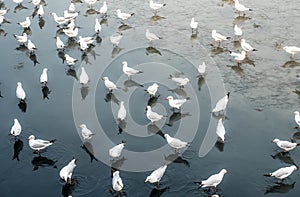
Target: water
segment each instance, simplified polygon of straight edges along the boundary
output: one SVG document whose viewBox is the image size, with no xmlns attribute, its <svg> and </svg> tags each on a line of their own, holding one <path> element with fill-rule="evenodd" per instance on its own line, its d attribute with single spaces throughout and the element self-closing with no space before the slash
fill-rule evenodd
<svg viewBox="0 0 300 197">
<path fill-rule="evenodd" d="M 123 89 L 125 78 L 121 70 L 121 61 L 127 60 L 131 66 L 139 64 L 143 69 L 149 69 L 151 62 L 160 62 L 151 66 L 172 65 L 173 70 L 168 73 L 162 70 L 155 77 L 164 79 L 164 84 L 159 91 L 161 95 L 155 107 L 157 111 L 168 116 L 165 120 L 156 124 L 161 128 L 162 132 L 187 137 L 184 132 L 197 132 L 192 145 L 183 153 L 182 157 L 169 165 L 157 192 L 156 186 L 143 183 L 150 172 L 132 172 L 124 170 L 120 173 L 124 183 L 124 193 L 128 196 L 148 196 L 153 192 L 153 196 L 207 196 L 213 193 L 198 188 L 194 181 L 204 179 L 223 168 L 229 171 L 225 176 L 217 191 L 220 196 L 262 196 L 266 193 L 270 196 L 279 196 L 281 192 L 288 196 L 297 196 L 300 190 L 297 171 L 292 174 L 279 189 L 274 180 L 261 175 L 292 163 L 299 164 L 300 153 L 297 149 L 293 150 L 288 157 L 275 156 L 279 151 L 271 141 L 275 138 L 284 139 L 297 138 L 293 117 L 293 113 L 299 106 L 299 96 L 291 91 L 298 87 L 297 75 L 299 58 L 296 54 L 295 62 L 289 62 L 289 55 L 279 48 L 285 45 L 296 45 L 299 32 L 299 15 L 298 2 L 268 1 L 243 1 L 244 4 L 254 9 L 246 18 L 236 18 L 237 14 L 233 13 L 233 4 L 227 1 L 189 1 L 182 5 L 182 1 L 166 1 L 167 6 L 159 11 L 160 20 L 154 20 L 147 1 L 119 1 L 109 2 L 109 17 L 100 34 L 102 42 L 94 47 L 95 58 L 90 54 L 76 65 L 77 70 L 81 64 L 87 68 L 88 74 L 100 72 L 118 82 Z M 1 170 L 0 187 L 2 196 L 37 196 L 41 195 L 56 196 L 72 192 L 72 196 L 110 196 L 111 178 L 110 167 L 99 161 L 92 160 L 82 147 L 82 142 L 78 134 L 78 123 L 83 121 L 92 129 L 98 128 L 92 118 L 85 115 L 91 111 L 85 112 L 77 108 L 75 104 L 83 105 L 95 97 L 94 112 L 104 132 L 115 144 L 123 140 L 127 141 L 126 151 L 150 151 L 162 147 L 166 154 L 170 151 L 162 137 L 148 132 L 148 121 L 142 114 L 148 99 L 141 87 L 128 87 L 127 92 L 120 90 L 115 92 L 115 98 L 124 100 L 130 94 L 129 108 L 132 122 L 127 120 L 126 129 L 120 134 L 114 118 L 118 108 L 117 103 L 104 101 L 107 92 L 99 76 L 92 78 L 88 90 L 82 89 L 74 77 L 66 74 L 69 69 L 58 56 L 55 46 L 56 25 L 49 12 L 55 11 L 59 16 L 68 6 L 70 2 L 47 2 L 44 15 L 45 25 L 41 30 L 37 16 L 32 21 L 30 38 L 37 46 L 36 56 L 39 63 L 35 65 L 26 53 L 15 49 L 18 45 L 12 34 L 21 34 L 23 30 L 16 23 L 32 14 L 33 6 L 25 1 L 24 6 L 29 8 L 13 13 L 15 5 L 10 1 L 5 3 L 10 10 L 5 16 L 12 24 L 2 24 L 1 27 L 8 35 L 0 35 L 1 49 L 0 57 L 1 61 L 0 87 L 3 97 L 0 102 L 1 120 L 0 148 Z M 224 147 L 216 146 L 204 157 L 198 157 L 199 148 L 209 127 L 211 102 L 209 87 L 217 86 L 218 75 L 212 72 L 214 64 L 219 70 L 227 90 L 232 92 L 226 115 L 229 119 L 224 122 L 227 133 Z M 226 50 L 238 51 L 232 40 L 221 44 L 223 52 L 216 54 L 220 49 L 209 47 L 211 40 L 210 33 L 212 28 L 226 35 L 233 35 L 233 26 L 237 22 L 244 30 L 244 38 L 259 50 L 250 54 L 248 62 L 237 68 Z M 188 114 L 180 121 L 176 121 L 172 127 L 167 126 L 171 112 L 164 97 L 172 93 L 167 89 L 176 87 L 167 77 L 178 69 L 191 79 L 191 84 L 184 89 L 192 99 L 183 107 L 183 113 Z M 31 134 L 43 139 L 57 139 L 57 143 L 42 152 L 42 156 L 48 159 L 44 167 L 33 165 L 33 160 L 41 159 L 29 147 L 26 139 Z M 108 41 L 109 36 L 121 29 L 129 28 L 121 25 L 114 12 L 117 8 L 137 13 L 126 23 L 132 27 L 124 31 L 120 45 L 121 51 L 117 54 Z M 87 36 L 93 35 L 94 19 L 99 16 L 94 14 L 85 16 L 87 8 L 86 4 L 75 3 L 81 15 L 76 21 L 80 35 Z M 75 156 L 78 160 L 74 175 L 77 182 L 73 188 L 66 188 L 59 178 L 59 170 L 70 161 Z M 24 143 L 18 159 L 13 160 L 15 140 L 8 133 L 15 117 L 19 119 L 23 129 L 20 140 Z M 27 94 L 27 109 L 25 113 L 19 109 L 15 91 L 17 81 L 21 81 Z M 39 79 L 43 67 L 49 68 L 49 100 L 43 100 Z M 92 142 L 96 158 L 106 158 L 104 162 L 108 162 L 107 148 L 111 145 L 98 143 L 101 135 L 96 135 Z M 154 46 L 160 52 L 152 54 L 147 51 L 148 44 L 143 34 L 146 28 L 162 37 L 160 41 L 154 42 Z M 191 64 L 199 65 L 203 60 L 208 64 L 206 82 L 198 87 L 195 68 Z M 191 16 L 199 22 L 199 33 L 197 38 L 191 38 L 189 24 Z M 147 79 L 145 73 L 133 78 L 137 82 L 146 86 L 152 83 L 151 78 Z M 132 161 L 140 158 L 129 158 L 129 152 L 124 152 L 125 158 L 122 168 L 127 169 L 133 165 Z M 72 56 L 81 59 L 81 51 L 71 46 L 65 51 Z M 152 168 L 158 168 L 167 154 L 152 162 Z M 196 124 L 186 129 L 180 129 L 185 122 Z M 68 40 L 64 35 L 60 35 L 63 41 Z M 200 105 L 195 111 L 194 103 Z M 130 125 L 133 121 L 138 127 Z M 87 93 L 84 101 L 81 97 Z M 141 159 L 138 164 L 146 162 Z M 97 9 L 101 5 L 97 2 Z"/>
</svg>

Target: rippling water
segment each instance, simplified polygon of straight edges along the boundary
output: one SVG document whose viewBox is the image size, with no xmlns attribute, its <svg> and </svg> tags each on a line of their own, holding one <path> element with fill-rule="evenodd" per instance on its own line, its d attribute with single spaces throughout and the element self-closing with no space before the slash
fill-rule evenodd
<svg viewBox="0 0 300 197">
<path fill-rule="evenodd" d="M 296 55 L 295 61 L 291 62 L 288 54 L 281 49 L 285 45 L 299 45 L 300 23 L 299 2 L 273 1 L 244 1 L 240 2 L 255 10 L 244 17 L 237 17 L 232 1 L 188 1 L 184 2 L 165 0 L 166 6 L 159 11 L 159 17 L 153 17 L 147 1 L 115 1 L 109 2 L 108 20 L 102 26 L 101 38 L 87 57 L 82 57 L 82 52 L 70 42 L 66 53 L 81 60 L 76 65 L 76 71 L 82 64 L 90 75 L 97 70 L 103 74 L 91 79 L 89 89 L 80 89 L 79 82 L 75 80 L 79 75 L 63 64 L 55 47 L 55 36 L 60 33 L 50 13 L 55 11 L 59 16 L 68 7 L 69 1 L 53 2 L 48 0 L 44 16 L 45 24 L 41 30 L 42 21 L 35 17 L 32 21 L 30 38 L 37 46 L 36 58 L 21 50 L 17 50 L 18 44 L 12 34 L 22 34 L 23 30 L 17 23 L 33 13 L 33 4 L 23 2 L 27 9 L 13 11 L 16 5 L 8 0 L 4 4 L 11 10 L 5 15 L 10 24 L 1 24 L 0 38 L 1 58 L 0 89 L 3 96 L 0 100 L 1 131 L 0 138 L 1 161 L 0 180 L 1 196 L 66 196 L 71 193 L 75 196 L 111 196 L 111 168 L 97 159 L 104 157 L 108 160 L 106 147 L 100 143 L 100 135 L 96 135 L 91 144 L 83 144 L 78 134 L 78 122 L 83 121 L 92 129 L 98 128 L 84 110 L 74 116 L 74 109 L 94 97 L 95 112 L 105 134 L 115 143 L 126 140 L 128 151 L 149 151 L 165 145 L 165 140 L 158 135 L 154 135 L 148 125 L 148 120 L 142 115 L 149 97 L 144 94 L 144 88 L 135 86 L 135 82 L 146 87 L 151 83 L 151 77 L 146 81 L 146 73 L 133 77 L 134 81 L 126 81 L 121 69 L 121 61 L 127 60 L 131 66 L 138 65 L 145 69 L 150 67 L 151 62 L 159 62 L 173 67 L 171 72 L 160 70 L 155 77 L 163 77 L 165 81 L 159 92 L 161 94 L 155 107 L 158 112 L 169 116 L 162 122 L 157 124 L 163 133 L 176 134 L 182 122 L 189 121 L 192 126 L 183 130 L 180 136 L 185 137 L 184 132 L 197 131 L 192 145 L 179 158 L 169 165 L 158 189 L 153 185 L 143 183 L 150 172 L 130 172 L 125 170 L 120 173 L 124 183 L 124 195 L 131 196 L 207 196 L 213 193 L 198 188 L 194 181 L 204 179 L 223 168 L 229 171 L 225 176 L 217 191 L 220 196 L 283 196 L 298 196 L 300 191 L 298 171 L 294 172 L 281 186 L 276 185 L 274 179 L 262 177 L 262 174 L 290 164 L 299 164 L 300 152 L 297 148 L 288 155 L 283 157 L 272 141 L 275 137 L 281 139 L 298 139 L 294 121 L 293 113 L 299 106 L 299 96 L 292 91 L 300 85 L 296 77 L 299 67 L 300 57 Z M 226 91 L 230 91 L 231 95 L 224 124 L 227 132 L 224 147 L 216 144 L 205 157 L 198 157 L 198 151 L 209 125 L 211 102 L 209 85 L 214 86 L 218 79 L 213 71 L 213 66 L 217 66 L 222 77 Z M 174 93 L 176 86 L 167 78 L 169 74 L 175 74 L 179 70 L 192 80 L 190 85 L 177 94 L 183 97 L 187 95 L 192 98 L 183 109 L 184 117 L 179 121 L 170 121 L 171 112 L 164 97 Z M 238 67 L 228 54 L 229 50 L 236 51 L 240 50 L 233 33 L 233 24 L 238 24 L 242 27 L 245 39 L 259 51 L 250 53 L 248 61 Z M 80 15 L 76 21 L 80 35 L 89 36 L 94 34 L 94 19 L 101 16 L 89 11 L 85 3 L 75 3 Z M 126 99 L 130 91 L 131 96 L 129 103 L 131 119 L 139 126 L 135 127 L 128 122 L 125 131 L 119 134 L 118 126 L 114 119 L 118 106 L 116 102 Z M 73 175 L 76 181 L 74 187 L 65 186 L 59 178 L 59 171 L 73 156 L 79 160 Z M 32 152 L 26 139 L 31 134 L 43 139 L 57 139 L 57 143 L 43 151 L 40 157 Z M 15 91 L 17 81 L 21 81 L 27 94 L 27 108 L 25 113 L 19 109 Z M 44 99 L 39 82 L 39 77 L 44 67 L 49 68 L 49 99 Z M 222 43 L 220 48 L 210 46 L 212 28 L 225 35 L 230 35 L 233 39 Z M 106 75 L 116 82 L 124 89 L 109 96 L 100 78 Z M 23 129 L 18 142 L 8 134 L 15 117 L 19 119 Z M 133 11 L 135 15 L 127 22 L 128 26 L 122 26 L 115 13 L 117 7 L 127 12 Z M 150 48 L 143 34 L 146 28 L 164 38 Z M 197 79 L 195 66 L 203 62 L 207 63 L 206 83 Z M 109 36 L 119 31 L 123 31 L 123 39 L 120 43 L 120 48 L 113 48 L 108 40 Z M 192 16 L 199 22 L 199 34 L 192 37 L 189 25 Z M 125 169 L 132 167 L 131 159 L 125 158 L 114 165 L 121 165 Z M 96 158 L 91 158 L 87 151 L 92 147 Z M 154 162 L 153 168 L 157 168 L 162 162 L 163 158 Z M 19 158 L 14 158 L 14 147 L 20 151 Z M 61 34 L 62 39 L 66 44 L 67 38 Z M 200 106 L 195 111 L 194 103 Z M 175 158 L 172 154 L 163 157 Z M 100 8 L 102 1 L 94 7 Z"/>
</svg>

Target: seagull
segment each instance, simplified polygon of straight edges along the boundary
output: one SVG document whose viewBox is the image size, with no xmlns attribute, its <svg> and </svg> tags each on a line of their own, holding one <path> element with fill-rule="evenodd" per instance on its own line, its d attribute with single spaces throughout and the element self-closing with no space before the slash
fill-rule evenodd
<svg viewBox="0 0 300 197">
<path fill-rule="evenodd" d="M 282 149 L 286 152 L 287 152 L 295 148 L 297 148 L 295 147 L 300 145 L 300 144 L 294 143 L 287 141 L 283 141 L 278 139 L 274 139 L 273 142 L 276 143 L 277 146 Z"/>
<path fill-rule="evenodd" d="M 122 13 L 120 9 L 118 9 L 116 10 L 117 14 L 117 17 L 121 19 L 123 23 L 124 21 L 125 20 L 126 20 L 135 14 L 133 13 L 130 14 L 126 13 Z"/>
<path fill-rule="evenodd" d="M 26 95 L 26 94 L 23 88 L 22 87 L 22 83 L 21 82 L 17 82 L 16 95 L 19 100 L 20 98 L 20 101 L 25 101 Z"/>
<path fill-rule="evenodd" d="M 107 3 L 108 2 L 104 1 L 102 6 L 99 11 L 100 14 L 105 15 L 106 15 L 108 7 L 107 9 Z"/>
<path fill-rule="evenodd" d="M 156 181 L 158 186 L 159 184 L 159 183 L 165 172 L 167 168 L 167 164 L 164 164 L 164 165 L 155 170 L 148 176 L 147 177 L 145 181 L 145 182 L 156 183 Z"/>
<path fill-rule="evenodd" d="M 75 65 L 75 64 L 78 60 L 72 57 L 67 54 L 64 55 L 66 56 L 64 56 L 66 60 L 68 65 L 71 65 L 69 66 Z"/>
<path fill-rule="evenodd" d="M 89 78 L 86 72 L 84 67 L 81 67 L 81 73 L 79 78 L 80 80 L 80 84 L 84 85 L 88 83 L 89 79 Z"/>
<path fill-rule="evenodd" d="M 104 77 L 102 78 L 104 81 L 104 83 L 107 88 L 109 91 L 110 92 L 111 92 L 116 89 L 118 89 L 118 87 L 114 84 L 116 83 L 112 83 L 114 82 L 110 81 L 108 77 Z"/>
<path fill-rule="evenodd" d="M 212 111 L 212 113 L 216 113 L 222 111 L 224 111 L 225 110 L 228 103 L 230 92 L 227 93 L 227 94 L 216 103 L 216 105 Z"/>
<path fill-rule="evenodd" d="M 35 52 L 33 51 L 37 49 L 34 44 L 30 39 L 28 39 L 28 43 L 27 47 L 30 53 L 31 53 Z"/>
<path fill-rule="evenodd" d="M 240 52 L 242 53 L 237 53 L 230 51 L 229 52 L 230 56 L 233 56 L 237 62 L 238 65 L 242 63 L 240 62 L 243 61 L 246 57 L 246 52 L 244 51 Z"/>
<path fill-rule="evenodd" d="M 204 76 L 205 74 L 206 69 L 206 65 L 204 61 L 203 63 L 198 66 L 198 71 L 201 76 Z"/>
<path fill-rule="evenodd" d="M 246 39 L 241 39 L 241 46 L 244 51 L 246 51 L 246 53 L 249 51 L 258 51 L 255 49 L 249 44 L 244 40 Z"/>
<path fill-rule="evenodd" d="M 164 134 L 165 139 L 166 139 L 168 144 L 177 151 L 178 151 L 178 149 L 184 148 L 189 146 L 191 143 L 192 142 L 188 142 L 182 141 L 179 139 L 171 137 L 169 134 Z"/>
<path fill-rule="evenodd" d="M 96 0 L 85 0 L 85 2 L 90 6 L 88 7 L 92 8 L 92 5 L 96 3 L 98 1 Z"/>
<path fill-rule="evenodd" d="M 292 165 L 288 167 L 284 167 L 280 168 L 277 170 L 271 173 L 265 174 L 263 175 L 265 176 L 269 176 L 276 177 L 278 181 L 279 182 L 280 182 L 284 179 L 291 175 L 294 170 L 297 170 L 297 167 L 294 165 Z"/>
<path fill-rule="evenodd" d="M 179 87 L 184 87 L 186 84 L 190 82 L 190 81 L 186 76 L 185 78 L 179 77 L 172 77 L 172 75 L 170 75 L 171 80 L 175 82 Z"/>
<path fill-rule="evenodd" d="M 48 78 L 47 73 L 48 69 L 46 68 L 44 68 L 41 75 L 40 76 L 40 83 L 46 85 L 48 81 Z"/>
<path fill-rule="evenodd" d="M 122 193 L 123 185 L 123 183 L 121 177 L 119 175 L 119 171 L 115 171 L 113 174 L 112 185 L 113 189 L 118 192 L 120 191 L 120 193 Z"/>
<path fill-rule="evenodd" d="M 118 34 L 113 34 L 115 35 L 110 36 L 110 41 L 114 46 L 118 46 L 121 39 L 122 39 L 122 35 Z"/>
<path fill-rule="evenodd" d="M 79 127 L 82 129 L 81 133 L 84 140 L 84 141 L 88 140 L 92 140 L 91 139 L 93 136 L 94 135 L 96 134 L 92 133 L 92 131 L 88 129 L 86 125 L 85 124 L 81 124 Z"/>
<path fill-rule="evenodd" d="M 30 148 L 34 150 L 36 151 L 34 152 L 39 152 L 41 150 L 46 148 L 47 147 L 52 145 L 56 140 L 56 139 L 48 141 L 48 140 L 37 139 L 36 140 L 34 135 L 30 135 L 28 138 Z"/>
<path fill-rule="evenodd" d="M 208 179 L 204 180 L 203 180 L 199 183 L 202 188 L 207 187 L 214 187 L 214 191 L 216 192 L 216 188 L 218 184 L 220 184 L 224 176 L 227 172 L 227 170 L 226 169 L 222 169 L 218 174 L 211 175 Z"/>
<path fill-rule="evenodd" d="M 195 29 L 197 34 L 197 32 L 198 22 L 195 22 L 194 16 L 191 20 L 190 25 L 190 26 L 192 30 L 192 35 L 194 31 Z"/>
<path fill-rule="evenodd" d="M 163 117 L 163 115 L 161 115 L 153 111 L 152 112 L 151 106 L 147 106 L 147 110 L 146 114 L 147 118 L 152 122 L 150 123 L 154 123 L 162 119 Z"/>
<path fill-rule="evenodd" d="M 219 135 L 217 136 L 221 138 L 222 142 L 223 143 L 224 143 L 225 137 L 225 130 L 222 120 L 222 119 L 221 117 L 218 121 L 217 125 L 216 134 Z"/>
<path fill-rule="evenodd" d="M 94 40 L 95 41 L 93 37 L 85 37 L 79 36 L 79 40 L 76 42 L 79 43 L 84 42 L 88 44 L 93 44 Z"/>
<path fill-rule="evenodd" d="M 65 34 L 66 35 L 70 38 L 76 37 L 78 34 L 78 28 L 74 28 L 76 29 L 63 29 L 63 31 Z"/>
<path fill-rule="evenodd" d="M 221 41 L 230 39 L 230 37 L 228 36 L 224 36 L 216 32 L 216 30 L 212 30 L 212 34 L 211 34 L 213 39 L 214 39 L 212 43 L 213 46 L 215 42 L 218 42 L 219 47 L 220 45 L 220 43 Z"/>
<path fill-rule="evenodd" d="M 63 15 L 64 13 L 64 18 L 67 19 L 71 19 L 69 20 L 74 19 L 79 15 L 79 12 L 68 12 L 68 10 L 64 10 Z"/>
<path fill-rule="evenodd" d="M 288 53 L 291 54 L 291 59 L 293 59 L 295 54 L 299 52 L 300 52 L 300 47 L 292 46 L 286 46 L 282 48 Z"/>
<path fill-rule="evenodd" d="M 147 91 L 148 94 L 151 94 L 149 95 L 155 97 L 155 95 L 159 87 L 160 86 L 156 83 L 153 83 L 152 85 L 148 87 L 146 91 Z"/>
<path fill-rule="evenodd" d="M 34 6 L 38 6 L 40 4 L 41 0 L 31 0 L 31 2 Z"/>
<path fill-rule="evenodd" d="M 295 117 L 294 118 L 296 123 L 297 123 L 299 129 L 300 125 L 300 116 L 299 111 L 295 111 L 294 113 Z"/>
<path fill-rule="evenodd" d="M 55 21 L 58 25 L 61 25 L 69 21 L 71 19 L 65 19 L 67 18 L 57 16 L 57 14 L 53 12 L 51 14 L 53 17 Z"/>
<path fill-rule="evenodd" d="M 95 24 L 94 29 L 96 34 L 99 34 L 101 32 L 102 28 L 98 18 L 95 19 Z"/>
<path fill-rule="evenodd" d="M 65 46 L 61 39 L 57 36 L 56 39 L 56 45 L 57 49 L 64 49 L 64 45 Z"/>
<path fill-rule="evenodd" d="M 13 34 L 13 35 L 17 40 L 20 44 L 24 45 L 24 43 L 26 43 L 28 39 L 27 35 L 28 34 L 24 33 L 20 36 L 21 35 L 17 35 Z"/>
<path fill-rule="evenodd" d="M 129 67 L 128 68 L 128 64 L 127 61 L 122 61 L 123 66 L 123 70 L 124 74 L 126 74 L 130 80 L 132 76 L 138 74 L 143 73 L 143 71 L 137 70 L 133 68 Z"/>
<path fill-rule="evenodd" d="M 14 123 L 11 129 L 10 134 L 16 137 L 20 135 L 21 131 L 21 126 L 17 118 L 14 118 Z"/>
<path fill-rule="evenodd" d="M 67 24 L 67 28 L 64 29 L 70 30 L 74 30 L 76 26 L 75 23 L 75 19 L 70 19 L 70 21 L 68 25 Z"/>
<path fill-rule="evenodd" d="M 162 38 L 158 36 L 153 33 L 150 32 L 149 29 L 146 29 L 146 31 L 145 35 L 149 42 L 153 42 L 151 41 L 162 39 Z"/>
<path fill-rule="evenodd" d="M 238 13 L 240 17 L 240 12 L 241 12 L 245 13 L 243 14 L 245 17 L 246 13 L 244 12 L 248 11 L 252 11 L 252 9 L 250 8 L 248 8 L 243 5 L 239 3 L 239 0 L 234 0 L 235 4 L 235 8 L 238 12 Z"/>
<path fill-rule="evenodd" d="M 21 5 L 23 1 L 24 0 L 13 0 L 13 2 L 19 4 L 17 5 Z"/>
<path fill-rule="evenodd" d="M 124 149 L 125 143 L 126 142 L 121 142 L 121 143 L 109 149 L 109 155 L 112 159 L 117 158 L 119 158 L 121 154 L 123 149 Z"/>
<path fill-rule="evenodd" d="M 6 14 L 9 10 L 10 9 L 0 9 L 0 16 L 2 16 Z"/>
<path fill-rule="evenodd" d="M 120 107 L 118 111 L 117 119 L 121 121 L 124 121 L 126 117 L 126 110 L 124 106 L 124 101 L 121 101 L 120 103 Z"/>
<path fill-rule="evenodd" d="M 26 17 L 25 21 L 19 22 L 18 24 L 22 26 L 24 29 L 29 28 L 30 24 L 31 26 L 31 22 L 29 18 L 30 17 Z"/>
<path fill-rule="evenodd" d="M 164 3 L 165 4 L 159 3 L 154 3 L 153 0 L 150 0 L 149 3 L 150 8 L 154 11 L 154 15 L 157 15 L 158 10 L 163 7 L 167 5 Z"/>
<path fill-rule="evenodd" d="M 72 176 L 74 169 L 76 166 L 76 160 L 74 157 L 69 163 L 60 170 L 59 174 L 61 179 L 62 179 L 68 184 L 72 183 L 71 182 Z"/>
<path fill-rule="evenodd" d="M 44 14 L 44 10 L 42 5 L 39 5 L 39 7 L 37 11 L 37 13 L 38 17 L 42 17 Z"/>
<path fill-rule="evenodd" d="M 239 27 L 237 26 L 239 25 L 234 25 L 234 34 L 237 36 L 242 36 L 243 32 L 241 28 Z M 245 49 L 244 48 L 244 50 L 245 50 Z"/>
<path fill-rule="evenodd" d="M 69 11 L 71 12 L 75 12 L 76 10 L 75 4 L 71 2 L 68 8 Z"/>
<path fill-rule="evenodd" d="M 179 111 L 181 107 L 187 100 L 188 99 L 174 99 L 173 96 L 169 96 L 166 98 L 164 99 L 169 101 L 169 106 L 172 108 L 177 108 Z"/>
</svg>

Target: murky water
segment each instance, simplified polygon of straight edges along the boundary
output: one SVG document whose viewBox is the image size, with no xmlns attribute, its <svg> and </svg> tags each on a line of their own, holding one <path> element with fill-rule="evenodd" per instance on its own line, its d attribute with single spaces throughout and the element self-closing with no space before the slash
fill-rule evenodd
<svg viewBox="0 0 300 197">
<path fill-rule="evenodd" d="M 61 59 L 55 47 L 55 36 L 59 34 L 62 40 L 67 44 L 67 37 L 60 33 L 50 13 L 55 11 L 59 16 L 68 7 L 69 1 L 55 2 L 49 1 L 45 7 L 44 23 L 36 17 L 32 21 L 30 37 L 38 49 L 35 57 L 21 49 L 12 34 L 20 35 L 24 30 L 17 24 L 33 13 L 33 4 L 23 2 L 27 9 L 13 11 L 16 5 L 7 0 L 4 4 L 11 10 L 5 15 L 10 24 L 2 23 L 0 34 L 1 61 L 0 74 L 0 89 L 3 96 L 0 100 L 1 131 L 0 138 L 1 162 L 0 175 L 0 184 L 1 196 L 66 196 L 71 193 L 75 196 L 111 196 L 111 167 L 102 162 L 109 163 L 108 148 L 114 143 L 118 143 L 123 140 L 127 141 L 124 157 L 113 167 L 120 167 L 126 196 L 209 196 L 214 190 L 207 191 L 199 188 L 194 182 L 205 178 L 225 167 L 229 172 L 218 187 L 217 192 L 220 196 L 283 196 L 298 196 L 300 191 L 298 171 L 294 172 L 282 185 L 277 185 L 274 179 L 261 176 L 266 172 L 270 172 L 280 167 L 300 163 L 300 152 L 297 148 L 284 156 L 277 153 L 281 152 L 271 141 L 275 138 L 288 140 L 292 138 L 297 140 L 293 112 L 299 108 L 299 96 L 292 90 L 299 89 L 298 74 L 300 57 L 296 55 L 295 61 L 290 61 L 289 55 L 282 50 L 283 45 L 299 45 L 300 27 L 298 2 L 270 1 L 245 1 L 241 2 L 255 10 L 244 17 L 237 17 L 231 1 L 190 1 L 186 2 L 165 0 L 166 6 L 160 10 L 157 17 L 153 17 L 147 1 L 113 1 L 108 4 L 109 10 L 107 21 L 102 20 L 102 31 L 94 48 L 84 57 L 76 44 L 70 43 L 65 52 L 80 60 L 72 71 Z M 211 94 L 222 94 L 224 88 L 218 86 L 219 74 L 222 78 L 226 91 L 230 91 L 231 95 L 224 124 L 227 132 L 224 146 L 216 144 L 205 157 L 198 157 L 199 148 L 209 127 L 210 120 L 213 125 L 217 120 L 210 117 L 211 106 L 215 101 Z M 169 165 L 159 187 L 143 182 L 150 172 L 143 170 L 149 163 L 152 169 L 159 167 L 165 160 L 175 158 L 162 136 L 165 132 L 188 140 L 189 136 L 193 136 L 193 143 L 182 155 Z M 153 109 L 167 116 L 163 121 L 157 123 L 158 128 L 150 126 L 144 114 L 149 97 L 143 90 L 158 78 L 161 82 L 160 95 Z M 233 24 L 239 24 L 243 30 L 245 39 L 259 51 L 249 54 L 248 60 L 238 67 L 227 51 L 240 51 L 238 42 L 233 33 Z M 88 9 L 86 3 L 75 3 L 80 15 L 76 21 L 80 35 L 89 36 L 94 35 L 94 19 L 101 16 Z M 73 156 L 79 160 L 73 176 L 77 181 L 73 187 L 65 186 L 59 177 L 59 171 Z M 26 139 L 31 134 L 43 139 L 57 139 L 57 143 L 43 151 L 40 157 L 32 152 Z M 115 119 L 119 100 L 127 100 L 130 117 L 125 128 L 121 134 Z M 168 95 L 191 98 L 183 108 L 180 117 L 169 109 L 168 104 L 164 99 Z M 78 134 L 78 124 L 84 122 L 97 133 L 92 142 L 83 144 Z M 19 109 L 15 91 L 17 81 L 21 81 L 27 94 L 27 106 L 25 114 Z M 133 77 L 133 81 L 129 81 L 122 73 L 121 64 L 125 59 L 132 66 L 143 69 L 144 73 Z M 42 89 L 39 83 L 39 77 L 44 67 L 49 69 L 49 99 L 43 99 Z M 233 38 L 222 43 L 220 48 L 210 46 L 212 28 Z M 169 79 L 169 75 L 176 75 L 180 71 L 191 80 L 190 85 L 181 90 Z M 75 71 L 81 66 L 86 67 L 91 80 L 88 88 L 82 88 L 77 79 L 80 73 Z M 18 142 L 8 134 L 15 117 L 19 119 L 23 129 Z M 107 75 L 122 88 L 109 95 L 100 78 Z M 114 12 L 119 8 L 127 12 L 135 12 L 134 16 L 123 26 Z M 203 62 L 207 62 L 207 73 L 204 81 L 198 80 L 195 66 Z M 164 38 L 149 45 L 144 35 L 146 28 Z M 109 36 L 121 30 L 123 37 L 118 48 L 114 48 L 109 41 Z M 161 158 L 153 157 L 150 163 L 143 158 L 143 153 L 161 148 Z M 198 36 L 192 36 L 189 25 L 192 16 L 199 22 Z M 104 145 L 102 135 L 98 133 L 105 134 L 112 142 Z M 101 131 L 90 115 L 91 112 L 101 125 Z M 130 157 L 132 151 L 139 152 L 140 157 Z M 14 149 L 21 152 L 14 159 Z M 89 155 L 87 149 L 94 152 L 95 157 Z M 137 172 L 129 172 L 137 164 Z M 96 8 L 100 8 L 102 1 L 96 3 Z M 216 86 L 222 91 L 214 93 Z M 92 106 L 86 104 L 96 99 Z M 220 72 L 214 73 L 217 67 Z M 91 111 L 87 107 L 94 107 Z M 191 125 L 183 127 L 187 123 Z"/>
</svg>

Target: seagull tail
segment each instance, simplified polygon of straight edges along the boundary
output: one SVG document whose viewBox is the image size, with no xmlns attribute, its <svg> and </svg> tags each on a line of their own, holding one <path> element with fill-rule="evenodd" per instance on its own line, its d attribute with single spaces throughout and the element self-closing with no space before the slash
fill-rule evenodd
<svg viewBox="0 0 300 197">
<path fill-rule="evenodd" d="M 131 13 L 131 17 L 132 16 L 136 13 Z"/>
<path fill-rule="evenodd" d="M 300 146 L 300 143 L 298 143 L 297 146 Z"/>
<path fill-rule="evenodd" d="M 257 49 L 253 49 L 252 51 L 259 51 Z"/>
<path fill-rule="evenodd" d="M 270 177 L 271 175 L 271 173 L 267 173 L 269 174 L 263 174 L 263 176 Z"/>
<path fill-rule="evenodd" d="M 166 3 L 164 3 L 163 6 L 166 6 Z"/>
<path fill-rule="evenodd" d="M 203 185 L 202 181 L 194 181 L 194 183 L 198 184 L 199 188 L 203 186 Z"/>
<path fill-rule="evenodd" d="M 53 143 L 57 140 L 55 139 L 51 140 L 50 139 L 50 143 Z"/>
<path fill-rule="evenodd" d="M 232 37 L 229 36 L 227 37 L 226 38 L 226 39 L 230 39 Z"/>
<path fill-rule="evenodd" d="M 249 11 L 253 11 L 253 9 L 249 8 Z"/>
</svg>

